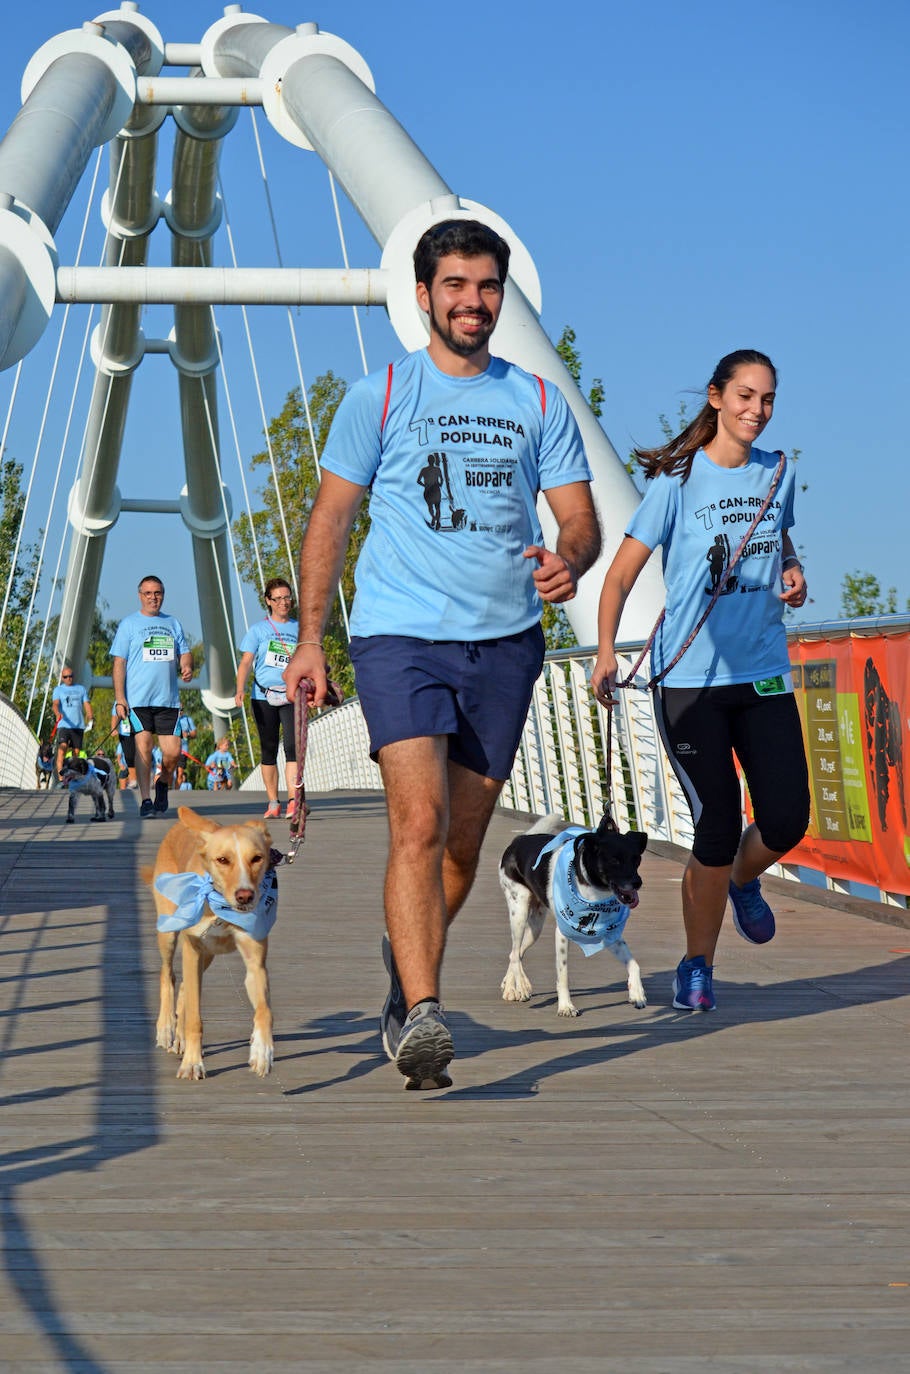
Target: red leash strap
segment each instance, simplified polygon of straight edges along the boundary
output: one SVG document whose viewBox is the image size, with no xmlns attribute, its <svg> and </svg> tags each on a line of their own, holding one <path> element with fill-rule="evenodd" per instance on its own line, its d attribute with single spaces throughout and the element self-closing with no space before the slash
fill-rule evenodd
<svg viewBox="0 0 910 1374">
<path fill-rule="evenodd" d="M 292 865 L 305 836 L 306 818 L 306 806 L 304 784 L 304 772 L 308 733 L 308 717 L 311 699 L 316 689 L 311 679 L 303 678 L 298 685 L 294 701 L 294 732 L 297 760 L 297 772 L 294 795 L 295 805 L 289 828 L 290 848 L 283 861 Z M 344 698 L 341 690 L 334 682 L 329 682 L 326 703 L 329 707 L 341 705 Z"/>
<path fill-rule="evenodd" d="M 783 451 L 778 451 L 779 461 L 767 495 L 760 509 L 725 568 L 706 609 L 674 658 L 656 675 L 647 684 L 647 690 L 654 690 L 680 660 L 691 646 L 723 592 L 735 565 L 739 560 L 758 526 L 768 511 L 784 470 L 786 459 Z M 659 629 L 665 617 L 665 610 L 662 610 L 640 655 L 627 677 L 623 681 L 615 683 L 615 689 L 625 689 L 632 685 L 635 676 L 652 647 Z"/>
</svg>

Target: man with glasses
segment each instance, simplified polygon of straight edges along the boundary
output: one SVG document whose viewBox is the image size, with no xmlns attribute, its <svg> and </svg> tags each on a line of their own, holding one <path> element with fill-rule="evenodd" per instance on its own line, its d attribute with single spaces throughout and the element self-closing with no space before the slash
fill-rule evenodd
<svg viewBox="0 0 910 1374">
<path fill-rule="evenodd" d="M 132 711 L 142 727 L 135 734 L 137 782 L 141 800 L 139 817 L 148 818 L 167 812 L 170 781 L 180 757 L 180 738 L 174 733 L 180 708 L 178 678 L 185 683 L 192 679 L 193 661 L 182 625 L 174 616 L 163 612 L 164 585 L 157 576 L 146 576 L 139 585 L 140 610 L 126 617 L 119 626 L 111 646 L 116 715 L 126 720 Z M 154 786 L 154 802 L 151 797 L 152 736 L 157 736 L 162 755 L 161 772 Z"/>
<path fill-rule="evenodd" d="M 357 690 L 385 787 L 391 838 L 384 890 L 387 937 L 382 943 L 390 987 L 380 1021 L 384 1048 L 411 1089 L 446 1087 L 454 1047 L 439 999 L 441 969 L 448 928 L 471 889 L 483 839 L 497 798 L 510 772 L 545 649 L 540 622 L 544 602 L 566 603 L 600 550 L 600 532 L 590 493 L 591 474 L 575 421 L 559 388 L 491 354 L 489 342 L 502 308 L 511 249 L 498 234 L 478 221 L 451 218 L 424 233 L 414 252 L 417 303 L 428 319 L 429 346 L 354 384 L 340 405 L 323 453 L 321 483 L 301 551 L 298 647 L 285 675 L 289 699 L 302 678 L 314 681 L 316 707 L 326 700 L 326 664 L 321 642 L 354 519 L 369 488 L 371 525 L 357 564 L 351 647 Z M 545 547 L 536 505 L 541 491 L 559 528 L 553 549 Z"/>
<path fill-rule="evenodd" d="M 75 683 L 73 667 L 66 663 L 61 672 L 61 680 L 53 691 L 52 705 L 56 721 L 56 773 L 59 778 L 64 757 L 68 749 L 78 752 L 82 749 L 84 734 L 93 726 L 93 714 L 87 691 L 84 686 Z"/>
</svg>

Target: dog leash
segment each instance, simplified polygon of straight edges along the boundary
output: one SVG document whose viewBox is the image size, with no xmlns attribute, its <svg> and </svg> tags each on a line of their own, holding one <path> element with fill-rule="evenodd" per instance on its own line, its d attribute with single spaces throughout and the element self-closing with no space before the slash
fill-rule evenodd
<svg viewBox="0 0 910 1374">
<path fill-rule="evenodd" d="M 315 685 L 311 679 L 305 678 L 299 682 L 294 700 L 294 731 L 297 761 L 297 773 L 294 792 L 295 805 L 289 828 L 290 842 L 288 853 L 280 857 L 272 864 L 283 863 L 289 865 L 295 861 L 298 851 L 305 838 L 306 816 L 306 806 L 304 784 L 304 771 L 308 734 L 308 718 L 311 700 L 315 693 Z M 327 686 L 326 705 L 334 707 L 341 705 L 344 698 L 343 693 L 336 683 L 329 681 Z M 273 855 L 277 855 L 279 851 L 272 850 Z"/>
</svg>

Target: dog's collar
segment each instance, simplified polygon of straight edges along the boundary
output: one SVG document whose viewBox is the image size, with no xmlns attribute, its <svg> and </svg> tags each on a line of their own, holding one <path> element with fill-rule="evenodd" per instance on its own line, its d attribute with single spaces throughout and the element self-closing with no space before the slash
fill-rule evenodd
<svg viewBox="0 0 910 1374">
<path fill-rule="evenodd" d="M 587 957 L 616 943 L 621 937 L 631 910 L 613 894 L 601 901 L 589 901 L 580 894 L 577 883 L 573 840 L 586 832 L 584 827 L 571 826 L 558 834 L 543 847 L 533 867 L 537 867 L 545 855 L 552 855 L 550 882 L 554 914 L 561 933 L 580 947 Z"/>
<path fill-rule="evenodd" d="M 173 913 L 160 915 L 157 924 L 158 932 L 178 932 L 192 927 L 201 920 L 206 904 L 218 919 L 239 928 L 256 940 L 263 940 L 274 926 L 277 915 L 277 877 L 271 868 L 263 879 L 260 898 L 256 907 L 248 912 L 240 912 L 231 907 L 215 890 L 211 875 L 190 872 L 160 874 L 154 884 L 156 890 L 174 904 L 176 909 Z"/>
</svg>

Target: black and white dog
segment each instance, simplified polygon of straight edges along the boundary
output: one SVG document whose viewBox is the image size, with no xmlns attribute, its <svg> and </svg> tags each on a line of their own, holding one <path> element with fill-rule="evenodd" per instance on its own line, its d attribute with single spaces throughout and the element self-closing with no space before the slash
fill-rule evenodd
<svg viewBox="0 0 910 1374">
<path fill-rule="evenodd" d="M 558 1015 L 578 1015 L 571 1000 L 568 981 L 568 946 L 570 939 L 588 954 L 607 948 L 627 969 L 628 1000 L 640 1009 L 647 1005 L 639 967 L 622 936 L 629 913 L 638 903 L 639 865 L 648 840 L 643 832 L 620 833 L 606 816 L 596 831 L 568 825 L 559 815 L 549 814 L 509 844 L 500 860 L 500 881 L 508 904 L 512 941 L 509 965 L 501 984 L 504 1001 L 528 1001 L 533 988 L 522 964 L 522 956 L 540 936 L 548 910 L 556 917 L 556 962 Z"/>
<path fill-rule="evenodd" d="M 96 822 L 114 818 L 114 797 L 116 786 L 114 769 L 109 759 L 99 756 L 88 759 L 67 755 L 64 760 L 61 775 L 61 785 L 68 787 L 69 795 L 66 823 L 74 823 L 76 799 L 78 795 L 86 795 L 93 801 L 94 812 L 90 819 Z"/>
</svg>

